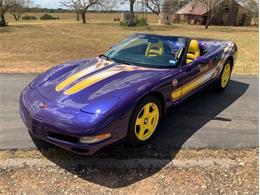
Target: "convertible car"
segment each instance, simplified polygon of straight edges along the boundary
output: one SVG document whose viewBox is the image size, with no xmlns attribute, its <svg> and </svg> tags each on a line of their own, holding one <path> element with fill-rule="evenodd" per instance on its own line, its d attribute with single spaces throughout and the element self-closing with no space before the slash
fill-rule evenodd
<svg viewBox="0 0 260 195">
<path fill-rule="evenodd" d="M 29 84 L 23 91 L 20 97 L 20 114 L 34 142 L 39 145 L 49 143 L 82 155 L 90 155 L 109 145 L 125 140 L 130 144 L 135 146 L 144 144 L 151 140 L 155 133 L 162 117 L 169 107 L 180 103 L 190 96 L 211 83 L 220 91 L 225 89 L 228 85 L 231 73 L 235 63 L 237 54 L 237 46 L 232 42 L 228 41 L 214 40 L 147 34 L 134 34 L 111 48 L 104 54 L 94 58 L 61 64 L 40 75 Z"/>
</svg>

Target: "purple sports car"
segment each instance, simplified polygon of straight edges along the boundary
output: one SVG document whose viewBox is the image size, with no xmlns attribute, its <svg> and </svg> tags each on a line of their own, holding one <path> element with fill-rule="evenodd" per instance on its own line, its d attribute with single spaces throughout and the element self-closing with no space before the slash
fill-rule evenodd
<svg viewBox="0 0 260 195">
<path fill-rule="evenodd" d="M 20 97 L 20 114 L 32 138 L 37 145 L 49 143 L 83 155 L 90 155 L 103 148 L 124 139 L 131 145 L 141 145 L 147 143 L 153 136 L 163 115 L 170 106 L 178 104 L 213 81 L 218 90 L 223 90 L 227 87 L 237 54 L 237 47 L 233 42 L 225 41 L 145 34 L 134 34 L 111 48 L 106 53 L 95 58 L 76 61 L 59 65 L 38 76 L 24 89 Z"/>
</svg>

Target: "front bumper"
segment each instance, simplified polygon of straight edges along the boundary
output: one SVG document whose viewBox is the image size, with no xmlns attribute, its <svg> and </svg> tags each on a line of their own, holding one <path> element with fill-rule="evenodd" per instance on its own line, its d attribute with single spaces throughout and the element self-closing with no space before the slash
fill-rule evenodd
<svg viewBox="0 0 260 195">
<path fill-rule="evenodd" d="M 40 109 L 35 105 L 47 101 L 37 90 L 33 90 L 28 86 L 22 93 L 20 97 L 20 114 L 28 130 L 31 135 L 62 148 L 83 155 L 91 155 L 99 150 L 124 138 L 127 132 L 127 128 L 125 120 L 116 119 L 108 124 L 104 124 L 104 116 L 100 116 L 91 114 L 83 113 L 79 111 L 68 108 L 60 107 L 51 103 L 48 103 L 48 108 L 44 109 Z M 112 134 L 111 138 L 95 144 L 83 144 L 79 142 L 79 138 L 82 136 L 94 135 L 108 132 Z M 98 125 L 99 129 L 95 129 Z"/>
</svg>

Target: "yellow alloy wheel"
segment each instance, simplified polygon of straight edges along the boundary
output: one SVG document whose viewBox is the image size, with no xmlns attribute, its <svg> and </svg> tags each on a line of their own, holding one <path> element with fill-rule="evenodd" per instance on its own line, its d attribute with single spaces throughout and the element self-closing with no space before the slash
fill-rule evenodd
<svg viewBox="0 0 260 195">
<path fill-rule="evenodd" d="M 135 124 L 135 134 L 138 139 L 142 141 L 144 141 L 150 138 L 153 134 L 158 124 L 160 112 L 158 106 L 154 103 L 150 102 L 143 106 L 143 107 L 137 116 Z"/>
<path fill-rule="evenodd" d="M 231 70 L 231 65 L 228 63 L 227 63 L 224 68 L 223 73 L 222 71 L 221 82 L 221 87 L 224 88 L 226 87 L 230 78 Z"/>
</svg>

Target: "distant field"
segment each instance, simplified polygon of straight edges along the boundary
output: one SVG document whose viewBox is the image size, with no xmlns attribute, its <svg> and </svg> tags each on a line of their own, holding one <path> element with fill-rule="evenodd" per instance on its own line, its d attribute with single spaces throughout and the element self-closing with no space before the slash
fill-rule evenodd
<svg viewBox="0 0 260 195">
<path fill-rule="evenodd" d="M 109 23 L 113 22 L 114 17 L 115 18 L 119 18 L 121 19 L 122 14 L 120 13 L 89 13 L 85 16 L 87 16 L 87 20 L 88 22 Z M 61 21 L 62 20 L 71 20 L 75 21 L 76 19 L 76 14 L 74 13 L 47 13 L 55 17 L 59 17 Z M 158 18 L 155 14 L 151 14 L 143 15 L 143 14 L 141 15 L 147 17 L 149 22 L 153 23 L 157 22 Z M 36 16 L 38 19 L 38 21 L 43 14 L 44 13 L 26 13 L 23 15 L 27 15 Z M 8 20 L 12 22 L 14 22 L 14 21 L 13 17 L 9 14 L 8 13 L 7 18 Z M 29 22 L 27 21 L 20 21 L 23 22 Z"/>
<path fill-rule="evenodd" d="M 160 25 L 156 24 L 156 16 L 149 16 L 155 20 L 147 27 L 137 27 L 131 28 L 119 26 L 118 23 L 111 22 L 116 15 L 106 14 L 89 14 L 89 23 L 84 25 L 73 20 L 72 14 L 66 14 L 63 16 L 57 14 L 66 19 L 59 21 L 52 21 L 16 22 L 10 21 L 10 27 L 0 28 L 0 72 L 42 72 L 57 64 L 67 61 L 89 57 L 94 57 L 105 52 L 111 46 L 127 36 L 136 32 L 146 32 L 158 34 L 177 35 L 212 38 L 231 40 L 236 42 L 239 49 L 238 60 L 235 69 L 235 73 L 244 74 L 258 74 L 259 67 L 258 62 L 259 49 L 258 44 L 259 40 L 258 35 L 258 29 L 255 27 L 211 27 L 206 31 L 202 26 L 182 25 L 176 24 L 168 26 Z"/>
</svg>

